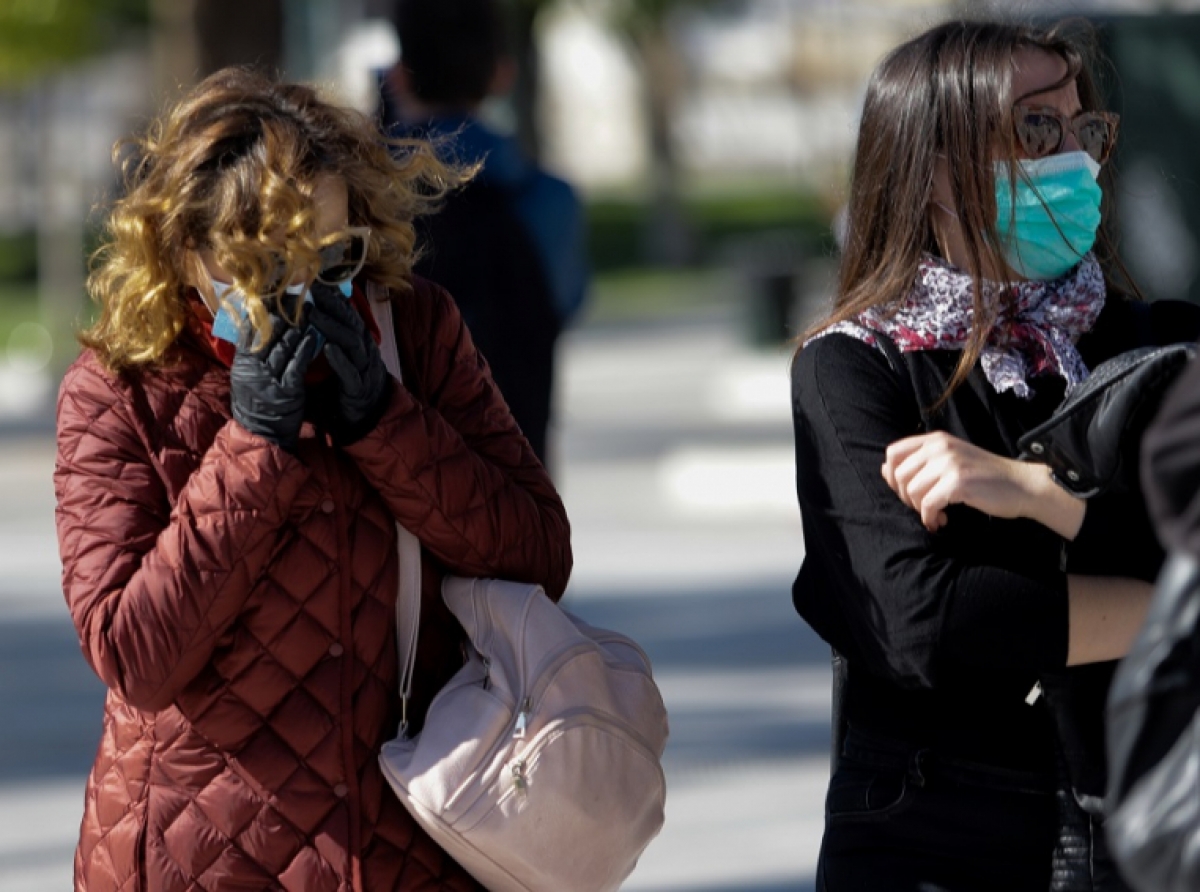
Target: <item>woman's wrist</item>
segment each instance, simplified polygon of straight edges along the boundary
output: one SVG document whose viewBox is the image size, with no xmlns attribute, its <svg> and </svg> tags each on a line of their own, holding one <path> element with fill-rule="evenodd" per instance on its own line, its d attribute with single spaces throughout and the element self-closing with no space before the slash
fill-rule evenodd
<svg viewBox="0 0 1200 892">
<path fill-rule="evenodd" d="M 1025 516 L 1052 530 L 1069 541 L 1074 540 L 1082 526 L 1087 506 L 1085 501 L 1069 493 L 1054 481 L 1049 467 L 1038 463 L 1026 463 L 1022 462 L 1027 498 Z"/>
</svg>

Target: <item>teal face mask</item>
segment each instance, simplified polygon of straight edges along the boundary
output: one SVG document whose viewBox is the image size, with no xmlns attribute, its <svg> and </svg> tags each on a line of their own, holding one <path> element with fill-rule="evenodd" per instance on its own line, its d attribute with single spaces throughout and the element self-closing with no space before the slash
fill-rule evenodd
<svg viewBox="0 0 1200 892">
<path fill-rule="evenodd" d="M 1101 166 L 1084 151 L 1073 151 L 1035 159 L 1022 160 L 1017 163 L 1024 175 L 1018 177 L 1014 197 L 1006 162 L 996 162 L 995 182 L 997 209 L 997 231 L 1004 247 L 1006 261 L 1012 270 L 1027 279 L 1052 280 L 1065 275 L 1093 248 L 1101 218 L 1100 209 L 1102 191 L 1096 180 Z"/>
<path fill-rule="evenodd" d="M 240 292 L 233 289 L 232 285 L 209 278 L 220 308 L 215 315 L 212 330 L 213 336 L 237 345 L 239 340 L 240 328 L 247 315 L 242 305 L 243 299 Z M 312 303 L 312 297 L 307 284 L 298 284 L 284 289 L 287 294 L 298 296 L 303 295 L 306 303 Z M 347 280 L 337 286 L 345 298 L 349 299 L 352 293 L 352 282 Z M 231 307 L 237 317 L 236 320 L 226 307 Z"/>
</svg>

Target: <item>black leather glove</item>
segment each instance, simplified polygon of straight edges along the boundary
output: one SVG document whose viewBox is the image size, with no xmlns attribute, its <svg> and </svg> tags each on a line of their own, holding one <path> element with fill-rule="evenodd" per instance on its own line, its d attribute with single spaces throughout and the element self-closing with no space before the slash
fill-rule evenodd
<svg viewBox="0 0 1200 892">
<path fill-rule="evenodd" d="M 233 416 L 244 428 L 269 440 L 289 451 L 295 451 L 303 418 L 306 398 L 304 378 L 310 364 L 320 350 L 320 339 L 307 325 L 295 326 L 276 314 L 271 313 L 272 335 L 260 349 L 253 349 L 255 333 L 249 324 L 244 325 L 231 368 L 231 403 Z"/>
<path fill-rule="evenodd" d="M 337 288 L 315 281 L 312 287 L 313 304 L 308 318 L 311 325 L 325 337 L 324 353 L 334 373 L 338 388 L 336 409 L 326 421 L 329 431 L 339 445 L 349 445 L 367 435 L 378 423 L 387 407 L 391 379 L 378 348 L 371 336 L 363 319 Z"/>
</svg>

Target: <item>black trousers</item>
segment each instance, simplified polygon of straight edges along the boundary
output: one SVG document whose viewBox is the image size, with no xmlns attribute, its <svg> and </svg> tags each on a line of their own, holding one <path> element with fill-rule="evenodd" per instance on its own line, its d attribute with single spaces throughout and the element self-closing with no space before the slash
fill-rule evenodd
<svg viewBox="0 0 1200 892">
<path fill-rule="evenodd" d="M 1003 772 L 877 739 L 851 728 L 829 788 L 826 804 L 826 826 L 818 868 L 817 888 L 823 892 L 1043 892 L 1050 888 L 1052 859 L 1058 824 L 1054 777 Z"/>
</svg>

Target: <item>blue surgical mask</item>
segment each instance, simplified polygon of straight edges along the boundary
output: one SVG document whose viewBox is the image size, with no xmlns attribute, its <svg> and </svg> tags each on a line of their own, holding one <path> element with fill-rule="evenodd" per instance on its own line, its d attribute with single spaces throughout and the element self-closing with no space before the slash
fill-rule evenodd
<svg viewBox="0 0 1200 892">
<path fill-rule="evenodd" d="M 244 298 L 230 283 L 220 282 L 209 277 L 219 308 L 215 314 L 212 329 L 213 336 L 235 344 L 238 343 L 241 323 L 245 320 L 246 314 L 243 308 Z M 304 295 L 305 303 L 313 302 L 307 283 L 285 287 L 285 293 L 296 296 Z M 348 299 L 352 293 L 352 282 L 348 280 L 338 286 L 344 297 Z M 237 315 L 237 321 L 229 311 L 230 307 Z"/>
<path fill-rule="evenodd" d="M 1100 165 L 1084 151 L 1074 151 L 1033 159 L 1022 159 L 1017 163 L 1024 176 L 1018 176 L 1014 197 L 1007 162 L 997 162 L 995 168 L 997 228 L 1009 267 L 1024 278 L 1036 280 L 1054 280 L 1068 273 L 1093 248 L 1101 218 L 1100 210 L 1102 191 L 1097 181 Z"/>
</svg>

